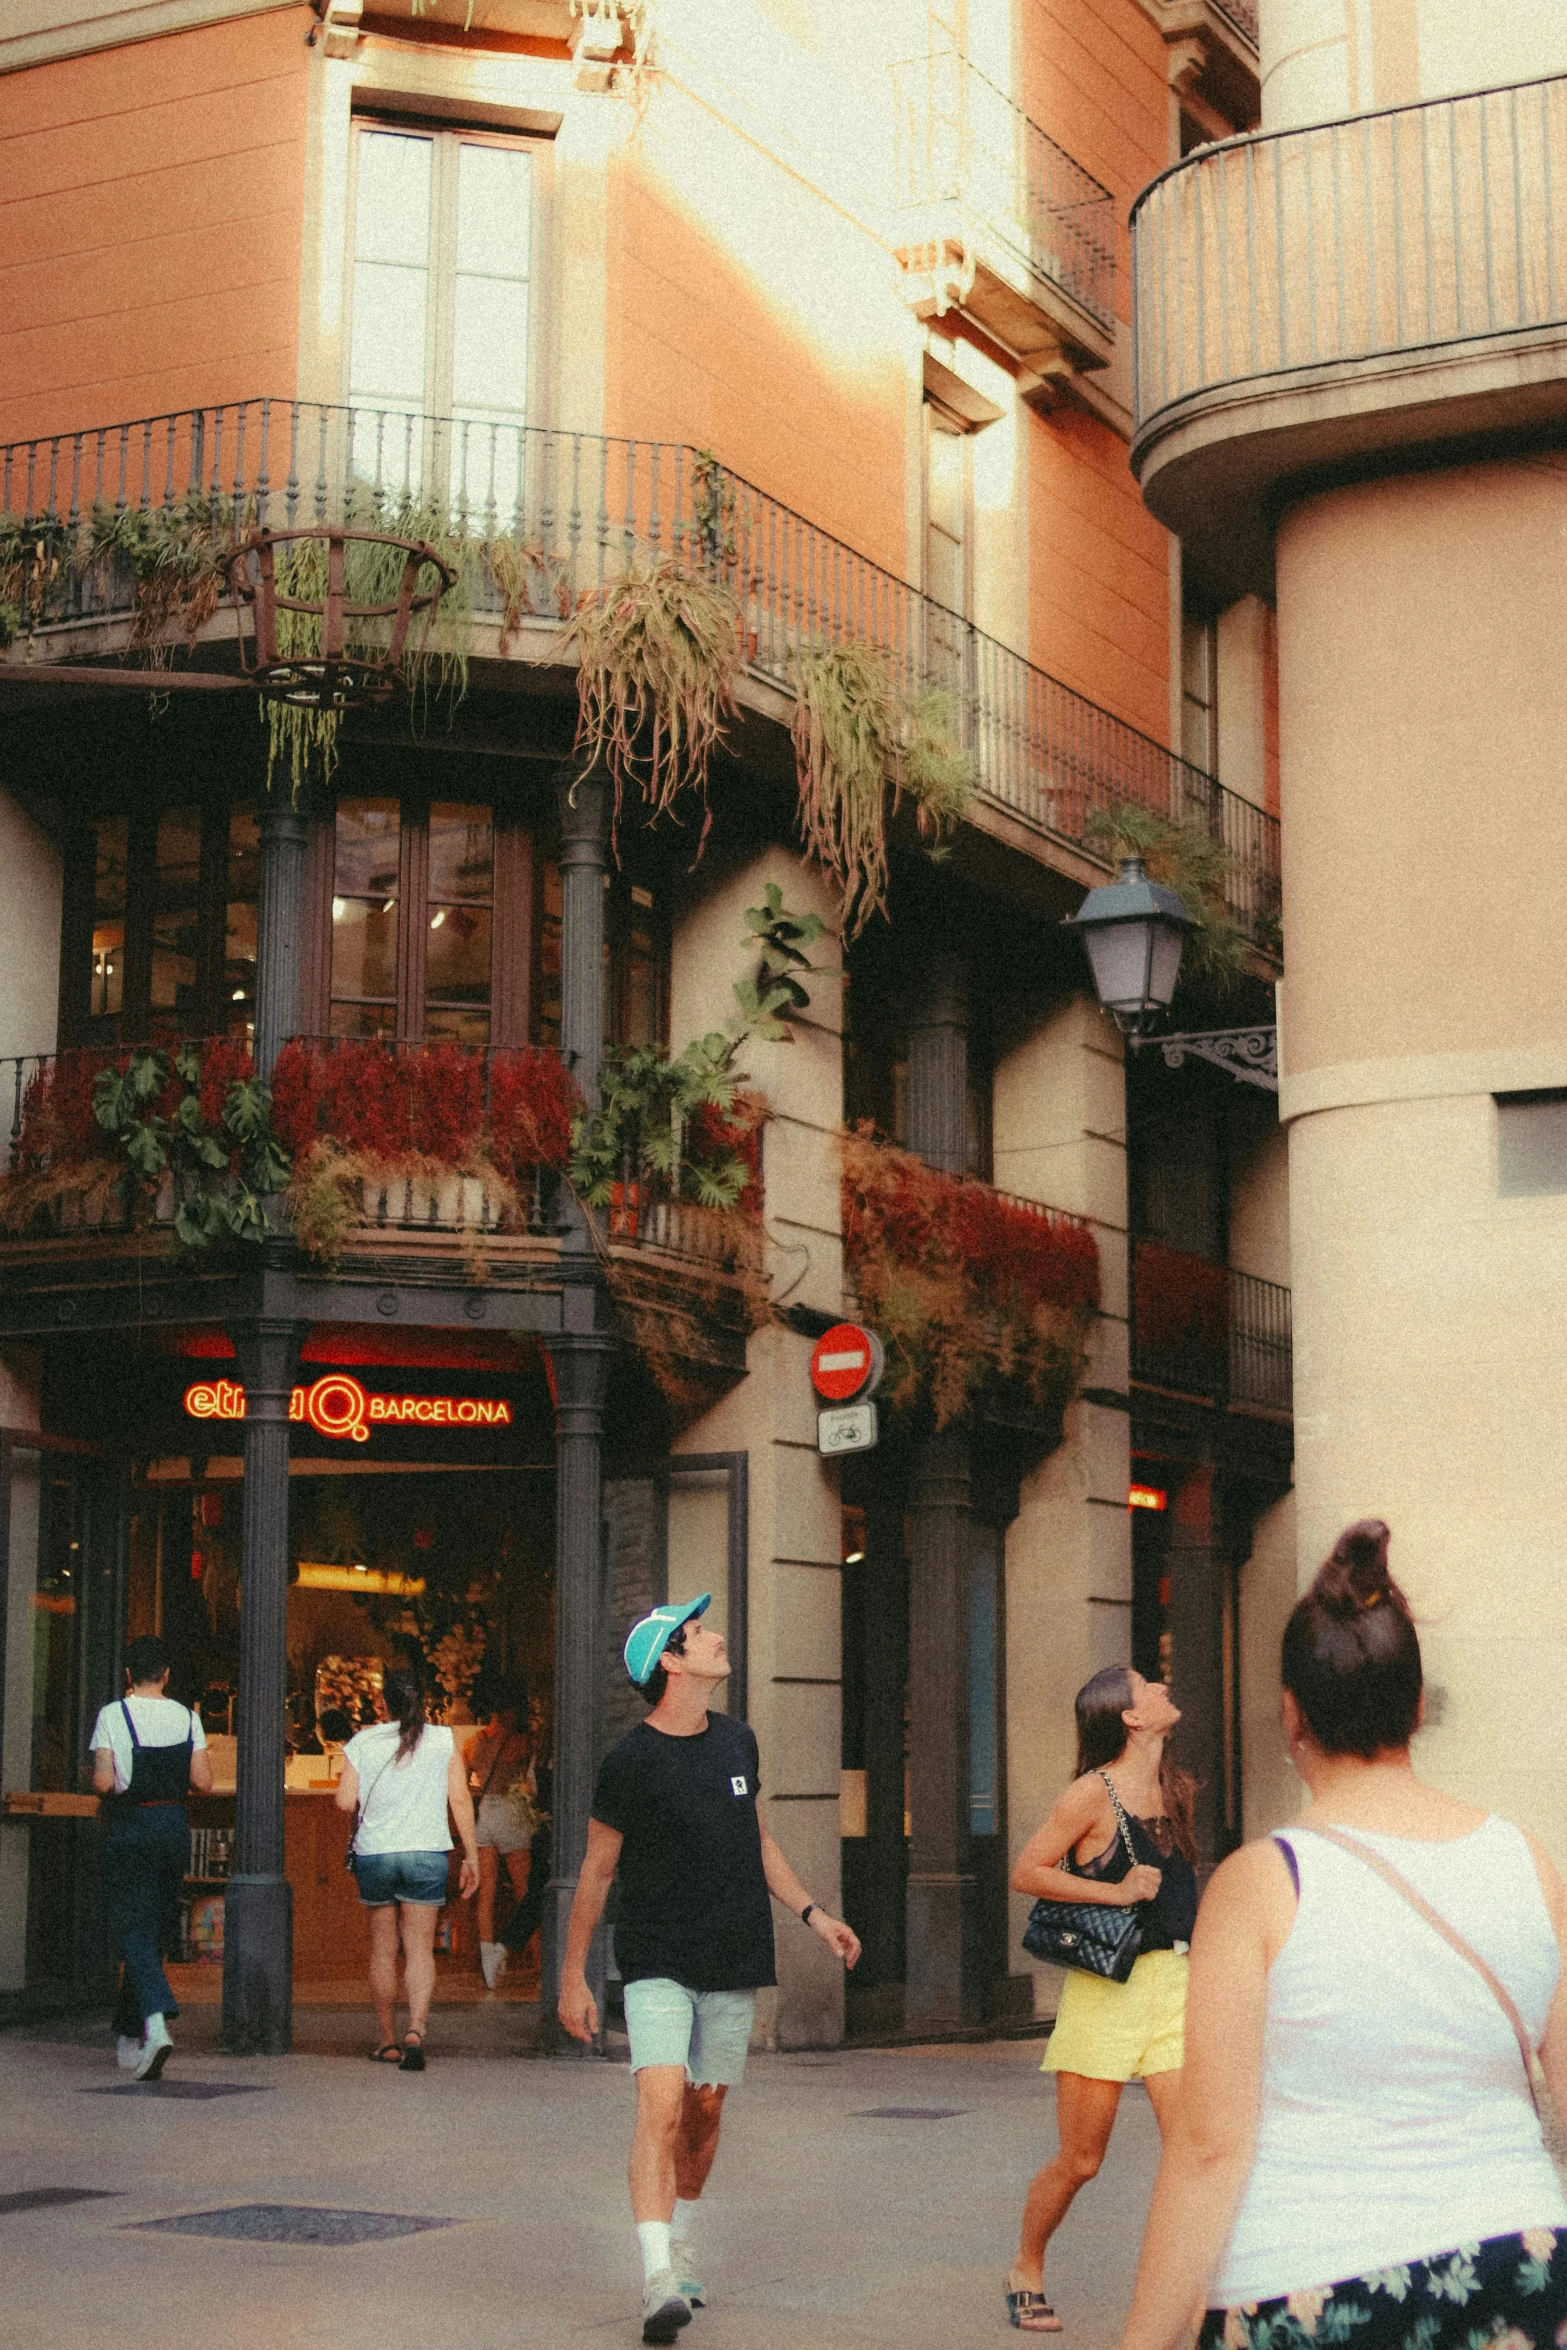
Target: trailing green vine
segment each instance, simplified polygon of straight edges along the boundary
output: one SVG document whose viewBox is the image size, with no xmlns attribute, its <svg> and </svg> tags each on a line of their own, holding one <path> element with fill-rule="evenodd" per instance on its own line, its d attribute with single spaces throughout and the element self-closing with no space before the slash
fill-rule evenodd
<svg viewBox="0 0 1567 2350">
<path fill-rule="evenodd" d="M 874 912 L 885 913 L 888 878 L 887 823 L 905 794 L 913 804 L 920 832 L 935 848 L 968 811 L 974 791 L 973 762 L 958 740 L 953 696 L 933 688 L 909 694 L 900 686 L 884 654 L 850 642 L 800 651 L 792 659 L 797 701 L 793 725 L 802 833 L 808 847 L 842 891 L 846 935 L 856 937 Z"/>
</svg>

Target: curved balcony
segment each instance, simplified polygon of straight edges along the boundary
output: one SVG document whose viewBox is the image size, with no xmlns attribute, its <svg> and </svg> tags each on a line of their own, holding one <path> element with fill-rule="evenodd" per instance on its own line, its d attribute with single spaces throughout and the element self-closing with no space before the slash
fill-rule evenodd
<svg viewBox="0 0 1567 2350">
<path fill-rule="evenodd" d="M 561 661 L 561 622 L 637 562 L 665 553 L 710 570 L 735 590 L 746 644 L 741 700 L 774 720 L 792 716 L 794 656 L 801 647 L 855 641 L 882 653 L 900 686 L 949 694 L 977 782 L 975 823 L 1035 855 L 1066 849 L 1065 869 L 1087 882 L 1108 865 L 1093 819 L 1128 800 L 1207 827 L 1228 851 L 1231 911 L 1264 956 L 1277 956 L 1280 893 L 1278 820 L 700 451 L 685 446 L 263 398 L 0 446 L 0 697 L 59 668 L 76 689 L 131 639 L 138 581 L 122 552 L 90 553 L 106 523 L 132 522 L 153 544 L 184 531 L 217 543 L 258 524 L 280 529 L 378 514 L 447 530 L 462 544 L 464 648 L 490 681 Z M 163 670 L 164 687 L 234 688 L 235 615 L 216 609 L 201 625 L 203 667 Z M 125 690 L 145 690 L 143 671 L 102 672 Z"/>
<path fill-rule="evenodd" d="M 1271 586 L 1271 497 L 1284 480 L 1461 440 L 1528 431 L 1567 413 L 1567 80 L 1567 76 L 1225 142 L 1192 155 L 1146 188 L 1132 213 L 1136 339 L 1134 466 L 1150 508 L 1180 536 L 1212 584 L 1233 594 Z"/>
</svg>

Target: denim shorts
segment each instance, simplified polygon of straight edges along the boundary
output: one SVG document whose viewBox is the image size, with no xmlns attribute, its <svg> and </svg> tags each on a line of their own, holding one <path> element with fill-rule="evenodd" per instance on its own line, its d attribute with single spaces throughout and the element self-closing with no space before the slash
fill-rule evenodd
<svg viewBox="0 0 1567 2350">
<path fill-rule="evenodd" d="M 682 2066 L 694 2085 L 732 2086 L 743 2077 L 757 1997 L 753 1990 L 692 1990 L 668 1978 L 647 1978 L 624 1984 L 623 1996 L 633 2072 L 652 2066 Z"/>
<path fill-rule="evenodd" d="M 441 1906 L 447 1898 L 449 1854 L 444 1850 L 426 1850 L 355 1855 L 354 1872 L 362 1905 L 373 1908 L 402 1904 Z"/>
</svg>

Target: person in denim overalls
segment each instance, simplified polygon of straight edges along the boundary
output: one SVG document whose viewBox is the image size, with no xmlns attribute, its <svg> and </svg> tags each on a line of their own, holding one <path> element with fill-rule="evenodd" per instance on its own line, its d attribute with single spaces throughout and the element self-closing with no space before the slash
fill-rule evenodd
<svg viewBox="0 0 1567 2350">
<path fill-rule="evenodd" d="M 128 1697 L 100 1712 L 93 1736 L 94 1786 L 104 1799 L 106 1913 L 110 1942 L 123 1961 L 115 2015 L 119 2064 L 138 2079 L 157 2080 L 173 2046 L 167 2021 L 179 2012 L 164 1970 L 163 1957 L 175 1939 L 179 1898 L 189 1860 L 188 1791 L 211 1792 L 211 1764 L 197 1715 L 165 1698 L 169 1656 L 163 1640 L 147 1635 L 131 1643 L 127 1655 Z"/>
</svg>

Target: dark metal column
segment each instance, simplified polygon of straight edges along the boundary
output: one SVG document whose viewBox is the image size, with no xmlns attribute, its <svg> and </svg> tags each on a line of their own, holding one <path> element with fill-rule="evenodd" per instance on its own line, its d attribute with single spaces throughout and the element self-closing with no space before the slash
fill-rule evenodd
<svg viewBox="0 0 1567 2350">
<path fill-rule="evenodd" d="M 305 818 L 282 798 L 269 798 L 260 819 L 260 857 L 254 1057 L 259 1077 L 268 1081 L 280 1047 L 298 1030 L 300 1005 L 302 884 L 307 834 Z"/>
<path fill-rule="evenodd" d="M 978 2020 L 980 2000 L 968 1954 L 975 1942 L 976 1881 L 970 1848 L 969 1667 L 970 1429 L 961 1421 L 928 1436 L 916 1449 L 910 1492 L 909 1704 L 911 1834 L 907 1894 L 906 2021 L 921 2028 L 958 2026 Z M 909 1142 L 931 1165 L 961 1175 L 967 1158 L 967 978 L 960 954 L 939 948 L 929 956 L 911 1022 L 909 1050 Z"/>
<path fill-rule="evenodd" d="M 292 1896 L 285 1872 L 284 1810 L 290 1400 L 304 1328 L 294 1322 L 265 1319 L 233 1332 L 246 1394 L 243 1488 L 235 1862 L 226 1897 L 222 2037 L 225 2048 L 238 2053 L 284 2053 L 291 2046 Z"/>
<path fill-rule="evenodd" d="M 553 2022 L 567 1922 L 586 1845 L 590 1804 L 600 1756 L 601 1625 L 604 1566 L 602 1475 L 603 1411 L 612 1341 L 595 1240 L 581 1205 L 569 1197 L 562 1243 L 562 1334 L 553 1344 L 557 1407 L 557 1612 L 552 1871 L 544 1924 L 542 2006 L 547 2044 L 560 2054 L 581 2053 Z M 575 1082 L 589 1104 L 595 1101 L 604 1030 L 604 881 L 608 844 L 609 787 L 601 777 L 560 786 L 562 897 L 562 1045 Z M 590 1976 L 602 2013 L 602 1960 L 596 1949 Z"/>
</svg>

